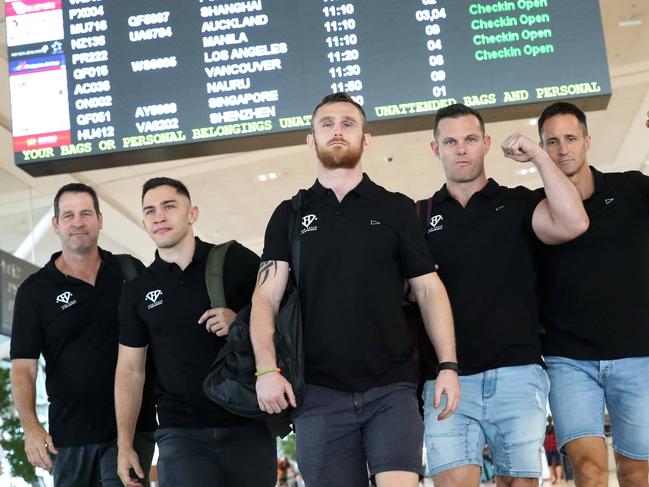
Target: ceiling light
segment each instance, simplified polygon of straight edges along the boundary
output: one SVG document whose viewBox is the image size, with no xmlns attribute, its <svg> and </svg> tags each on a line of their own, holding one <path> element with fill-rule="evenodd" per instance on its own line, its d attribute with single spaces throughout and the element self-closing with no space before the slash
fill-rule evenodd
<svg viewBox="0 0 649 487">
<path fill-rule="evenodd" d="M 272 172 L 264 174 L 262 174 L 257 176 L 258 180 L 262 182 L 265 182 L 269 180 L 274 180 L 278 178 L 279 177 L 278 173 Z"/>
<path fill-rule="evenodd" d="M 533 118 L 531 118 L 530 120 L 529 118 L 529 122 L 528 120 L 530 126 L 536 126 L 537 124 L 537 119 Z"/>
<path fill-rule="evenodd" d="M 536 167 L 532 166 L 533 167 L 528 167 L 520 168 L 515 170 L 516 175 L 523 176 L 533 174 L 537 172 L 537 171 Z"/>
</svg>

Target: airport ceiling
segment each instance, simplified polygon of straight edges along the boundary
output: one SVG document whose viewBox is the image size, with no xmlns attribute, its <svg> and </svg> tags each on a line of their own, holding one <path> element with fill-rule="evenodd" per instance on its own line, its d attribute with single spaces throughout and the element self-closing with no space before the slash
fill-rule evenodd
<svg viewBox="0 0 649 487">
<path fill-rule="evenodd" d="M 266 223 L 276 205 L 296 192 L 297 188 L 310 186 L 315 178 L 315 160 L 306 146 L 300 146 L 181 160 L 37 178 L 31 176 L 14 166 L 9 110 L 7 56 L 5 44 L 0 49 L 0 249 L 17 254 L 41 266 L 60 247 L 49 226 L 51 200 L 58 187 L 68 182 L 79 181 L 92 185 L 100 195 L 105 227 L 99 243 L 110 251 L 131 253 L 146 262 L 151 262 L 154 246 L 142 229 L 139 196 L 142 183 L 151 176 L 164 175 L 180 179 L 187 184 L 201 214 L 195 228 L 197 234 L 208 241 L 219 242 L 234 238 L 257 252 L 261 252 Z M 589 112 L 589 127 L 594 140 L 589 160 L 600 169 L 608 171 L 638 169 L 649 173 L 649 130 L 644 127 L 645 114 L 649 108 L 649 2 L 645 0 L 600 0 L 613 92 L 607 111 Z M 375 138 L 363 161 L 366 172 L 378 183 L 417 199 L 428 196 L 444 182 L 441 167 L 429 148 L 430 132 L 424 131 Z M 538 174 L 521 171 L 524 167 L 502 157 L 493 145 L 487 160 L 487 173 L 502 184 L 539 187 Z M 526 119 L 489 124 L 487 130 L 497 144 L 515 130 L 536 139 L 536 128 Z M 278 178 L 261 181 L 258 176 L 275 172 Z M 4 43 L 4 21 L 2 17 L 0 35 Z M 4 13 L 4 1 L 0 1 L 0 11 Z"/>
</svg>

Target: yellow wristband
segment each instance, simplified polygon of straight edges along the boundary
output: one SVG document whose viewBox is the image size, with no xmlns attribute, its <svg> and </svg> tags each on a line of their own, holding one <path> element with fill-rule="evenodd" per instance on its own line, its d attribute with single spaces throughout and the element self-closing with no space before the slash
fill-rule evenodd
<svg viewBox="0 0 649 487">
<path fill-rule="evenodd" d="M 255 372 L 255 376 L 259 377 L 260 376 L 275 372 L 281 372 L 281 369 L 279 368 L 274 368 L 270 369 L 262 370 Z"/>
</svg>

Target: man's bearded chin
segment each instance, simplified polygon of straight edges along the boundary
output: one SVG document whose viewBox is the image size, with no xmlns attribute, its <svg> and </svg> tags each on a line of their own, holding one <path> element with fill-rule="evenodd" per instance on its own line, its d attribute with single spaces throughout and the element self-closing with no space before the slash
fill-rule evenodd
<svg viewBox="0 0 649 487">
<path fill-rule="evenodd" d="M 332 148 L 322 147 L 316 142 L 315 147 L 317 157 L 325 168 L 330 169 L 354 169 L 359 163 L 363 153 L 363 148 L 361 144 L 357 147 L 340 147 L 340 146 Z"/>
</svg>

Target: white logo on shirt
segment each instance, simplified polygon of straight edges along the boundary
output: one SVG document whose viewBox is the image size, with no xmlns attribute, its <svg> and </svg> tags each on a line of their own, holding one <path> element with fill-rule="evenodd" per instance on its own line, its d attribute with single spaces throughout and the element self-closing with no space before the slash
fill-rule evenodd
<svg viewBox="0 0 649 487">
<path fill-rule="evenodd" d="M 380 225 L 381 223 L 381 222 L 371 219 L 370 221 L 370 225 L 374 226 L 375 225 Z"/>
<path fill-rule="evenodd" d="M 162 304 L 164 300 L 157 300 L 163 295 L 162 291 L 158 289 L 159 290 L 154 290 L 150 291 L 145 295 L 145 299 L 151 302 L 152 303 L 147 305 L 147 309 L 151 309 Z"/>
<path fill-rule="evenodd" d="M 72 295 L 72 293 L 68 291 L 62 293 L 56 297 L 56 301 L 57 303 L 61 303 L 68 304 Z"/>
<path fill-rule="evenodd" d="M 504 208 L 504 205 L 503 205 L 496 207 L 495 210 L 497 212 Z"/>
<path fill-rule="evenodd" d="M 302 224 L 305 228 L 301 230 L 301 234 L 303 234 L 307 232 L 316 231 L 318 227 L 316 226 L 311 226 L 314 221 L 317 221 L 317 216 L 314 214 L 308 214 L 310 215 L 305 215 L 302 219 Z"/>
<path fill-rule="evenodd" d="M 57 296 L 56 298 L 56 302 L 62 304 L 61 309 L 63 310 L 77 303 L 76 299 L 75 299 L 71 301 L 72 296 L 74 295 L 69 291 L 65 291 Z"/>
<path fill-rule="evenodd" d="M 606 199 L 605 200 L 605 204 L 608 205 L 615 200 L 613 199 L 615 198 L 608 198 Z"/>
<path fill-rule="evenodd" d="M 426 233 L 430 233 L 441 230 L 443 229 L 443 225 L 439 224 L 443 219 L 443 215 L 435 215 L 431 218 L 430 223 L 430 227 Z"/>
</svg>

